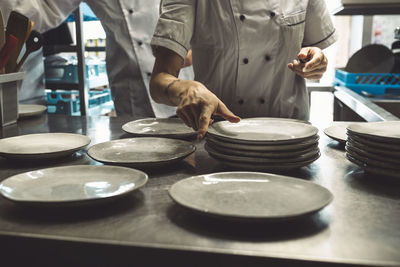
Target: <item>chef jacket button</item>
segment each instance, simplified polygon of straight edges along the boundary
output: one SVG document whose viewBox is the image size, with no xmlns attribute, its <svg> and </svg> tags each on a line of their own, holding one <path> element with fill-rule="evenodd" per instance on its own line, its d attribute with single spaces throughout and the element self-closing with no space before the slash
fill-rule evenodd
<svg viewBox="0 0 400 267">
<path fill-rule="evenodd" d="M 134 12 L 134 10 L 132 9 L 130 9 L 128 10 L 129 14 L 135 13 Z"/>
<path fill-rule="evenodd" d="M 138 41 L 138 45 L 140 46 L 144 43 L 142 41 Z"/>
<path fill-rule="evenodd" d="M 241 21 L 243 21 L 247 18 L 243 15 L 239 15 L 241 16 L 239 17 Z"/>
<path fill-rule="evenodd" d="M 244 58 L 243 61 L 244 64 L 248 64 L 249 62 L 248 58 Z"/>
<path fill-rule="evenodd" d="M 262 98 L 259 99 L 260 104 L 264 104 L 265 102 L 266 101 Z"/>
<path fill-rule="evenodd" d="M 147 76 L 150 77 L 152 73 L 151 72 L 147 72 Z"/>
<path fill-rule="evenodd" d="M 268 55 L 265 55 L 264 59 L 267 61 L 270 61 L 271 59 L 272 58 Z"/>
<path fill-rule="evenodd" d="M 270 16 L 271 18 L 275 17 L 276 13 L 272 11 L 270 11 Z"/>
<path fill-rule="evenodd" d="M 245 102 L 243 101 L 245 100 L 241 99 L 237 102 L 241 105 Z"/>
</svg>

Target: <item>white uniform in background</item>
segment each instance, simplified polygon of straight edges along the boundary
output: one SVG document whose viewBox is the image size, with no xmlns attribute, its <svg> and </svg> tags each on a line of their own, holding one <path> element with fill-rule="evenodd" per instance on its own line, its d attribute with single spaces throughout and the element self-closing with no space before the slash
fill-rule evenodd
<svg viewBox="0 0 400 267">
<path fill-rule="evenodd" d="M 195 80 L 201 82 L 219 98 L 235 114 L 242 117 L 269 116 L 308 119 L 309 115 L 309 98 L 304 79 L 288 69 L 287 64 L 295 60 L 302 47 L 315 46 L 324 49 L 336 41 L 336 35 L 324 0 L 295 0 L 291 1 L 277 0 L 220 0 L 216 1 L 198 0 L 163 0 L 161 13 L 152 42 L 153 47 L 162 46 L 175 52 L 184 58 L 189 48 L 193 49 L 193 64 L 195 75 Z"/>
<path fill-rule="evenodd" d="M 159 0 L 87 0 L 86 2 L 101 22 L 106 33 L 107 42 L 106 53 L 107 70 L 117 115 L 129 115 L 143 117 L 167 117 L 175 114 L 175 108 L 165 105 L 155 103 L 151 98 L 149 92 L 149 82 L 154 62 L 154 58 L 151 51 L 150 42 L 159 14 Z M 35 29 L 42 32 L 54 27 L 63 22 L 70 13 L 78 7 L 82 0 L 10 0 L 10 3 L 0 3 L 0 7 L 7 4 L 8 9 L 13 9 L 25 15 L 35 22 Z M 182 74 L 188 78 L 192 77 L 190 69 L 185 69 Z"/>
</svg>

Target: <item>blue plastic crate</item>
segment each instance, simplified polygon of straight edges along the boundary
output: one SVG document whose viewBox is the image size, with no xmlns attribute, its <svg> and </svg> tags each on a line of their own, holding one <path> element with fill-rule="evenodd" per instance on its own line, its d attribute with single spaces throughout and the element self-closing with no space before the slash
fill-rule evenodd
<svg viewBox="0 0 400 267">
<path fill-rule="evenodd" d="M 351 73 L 338 69 L 335 73 L 335 78 L 334 85 L 339 86 L 344 86 L 356 92 L 361 94 L 362 91 L 375 95 L 392 94 L 400 94 L 400 74 L 394 73 Z"/>
</svg>

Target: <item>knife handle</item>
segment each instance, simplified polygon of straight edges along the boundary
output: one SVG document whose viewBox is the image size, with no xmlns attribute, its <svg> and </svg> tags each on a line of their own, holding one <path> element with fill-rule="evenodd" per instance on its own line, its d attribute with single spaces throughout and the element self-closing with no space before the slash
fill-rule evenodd
<svg viewBox="0 0 400 267">
<path fill-rule="evenodd" d="M 18 43 L 18 39 L 14 36 L 10 34 L 10 35 L 7 36 L 7 39 L 5 44 L 1 50 L 0 53 L 0 70 L 2 70 L 5 66 L 9 60 L 12 54 L 16 48 Z"/>
</svg>

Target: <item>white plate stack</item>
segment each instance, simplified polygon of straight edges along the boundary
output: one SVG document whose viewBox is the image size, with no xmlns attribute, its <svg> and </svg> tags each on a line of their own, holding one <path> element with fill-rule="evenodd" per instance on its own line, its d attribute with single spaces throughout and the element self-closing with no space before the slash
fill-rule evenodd
<svg viewBox="0 0 400 267">
<path fill-rule="evenodd" d="M 215 123 L 210 126 L 206 138 L 205 148 L 212 157 L 233 168 L 252 171 L 288 170 L 302 167 L 308 165 L 318 159 L 320 155 L 318 144 L 318 129 L 306 122 L 292 119 L 272 118 L 251 118 L 247 119 L 243 119 L 238 123 L 232 123 L 225 121 Z"/>
<path fill-rule="evenodd" d="M 361 124 L 353 124 L 348 126 L 347 129 L 346 157 L 352 162 L 364 169 L 365 171 L 373 174 L 400 178 L 400 121 L 388 121 L 386 122 L 376 122 Z"/>
</svg>

